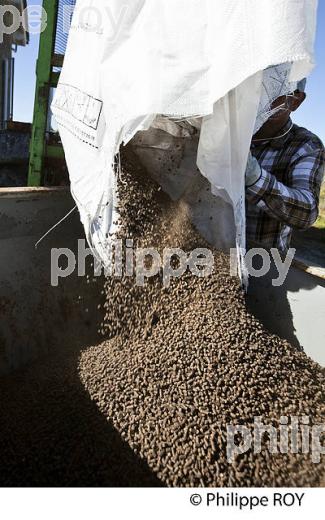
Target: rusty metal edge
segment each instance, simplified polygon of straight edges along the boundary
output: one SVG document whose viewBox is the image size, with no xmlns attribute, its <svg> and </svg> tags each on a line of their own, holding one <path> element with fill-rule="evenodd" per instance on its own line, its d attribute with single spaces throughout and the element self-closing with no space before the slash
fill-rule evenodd
<svg viewBox="0 0 325 520">
<path fill-rule="evenodd" d="M 324 268 L 313 266 L 308 265 L 304 260 L 300 259 L 295 259 L 293 262 L 293 266 L 297 269 L 307 273 L 311 275 L 320 279 L 325 280 L 325 268 Z"/>
<path fill-rule="evenodd" d="M 41 196 L 44 195 L 70 194 L 70 187 L 36 187 L 0 188 L 0 198 L 21 198 L 31 195 L 37 195 Z"/>
</svg>

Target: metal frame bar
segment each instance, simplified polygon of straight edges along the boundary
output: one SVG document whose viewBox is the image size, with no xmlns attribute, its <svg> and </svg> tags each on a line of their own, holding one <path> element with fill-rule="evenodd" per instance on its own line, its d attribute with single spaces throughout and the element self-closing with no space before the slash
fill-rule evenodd
<svg viewBox="0 0 325 520">
<path fill-rule="evenodd" d="M 34 111 L 32 134 L 30 148 L 30 158 L 28 180 L 28 186 L 33 187 L 41 186 L 43 178 L 43 165 L 46 149 L 46 133 L 48 114 L 48 108 L 51 84 L 52 68 L 52 58 L 54 50 L 56 31 L 58 4 L 58 0 L 43 0 L 43 7 L 47 14 L 47 25 L 45 30 L 40 36 L 39 52 L 36 69 L 36 87 Z"/>
<path fill-rule="evenodd" d="M 13 120 L 14 102 L 14 86 L 15 68 L 15 59 L 13 56 L 11 59 L 11 90 L 10 109 L 10 114 L 9 119 Z"/>
</svg>

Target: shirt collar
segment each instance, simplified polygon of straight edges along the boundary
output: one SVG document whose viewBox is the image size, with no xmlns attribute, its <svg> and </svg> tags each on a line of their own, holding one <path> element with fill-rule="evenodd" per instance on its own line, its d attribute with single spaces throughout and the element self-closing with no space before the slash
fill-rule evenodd
<svg viewBox="0 0 325 520">
<path fill-rule="evenodd" d="M 289 138 L 291 133 L 292 132 L 288 132 L 293 125 L 291 118 L 289 118 L 288 122 L 279 130 L 278 135 L 284 137 L 280 137 L 275 139 L 274 138 L 267 140 L 259 141 L 255 143 L 252 143 L 254 147 L 266 146 L 267 145 L 272 148 L 277 149 L 282 149 L 285 144 Z"/>
</svg>

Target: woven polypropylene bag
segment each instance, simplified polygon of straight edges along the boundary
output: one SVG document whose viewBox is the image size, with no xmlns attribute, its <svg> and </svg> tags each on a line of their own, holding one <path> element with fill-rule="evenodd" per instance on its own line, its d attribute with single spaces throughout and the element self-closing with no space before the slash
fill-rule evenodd
<svg viewBox="0 0 325 520">
<path fill-rule="evenodd" d="M 235 209 L 237 229 L 237 245 L 244 248 L 244 179 L 245 165 L 262 95 L 263 71 L 274 64 L 290 64 L 290 82 L 297 81 L 308 75 L 313 66 L 313 49 L 317 1 L 313 0 L 113 0 L 78 0 L 73 18 L 63 70 L 52 107 L 63 143 L 70 175 L 72 192 L 76 200 L 89 242 L 104 262 L 108 234 L 114 232 L 115 210 L 117 200 L 114 158 L 122 143 L 128 142 L 138 131 L 148 129 L 158 113 L 174 118 L 203 117 L 203 121 L 198 163 L 202 172 L 212 185 L 212 192 L 216 189 L 226 192 Z"/>
</svg>

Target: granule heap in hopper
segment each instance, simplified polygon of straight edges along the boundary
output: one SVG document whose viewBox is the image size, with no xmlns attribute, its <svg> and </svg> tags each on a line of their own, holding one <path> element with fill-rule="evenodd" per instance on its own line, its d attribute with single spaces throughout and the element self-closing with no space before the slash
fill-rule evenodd
<svg viewBox="0 0 325 520">
<path fill-rule="evenodd" d="M 229 275 L 229 257 L 215 251 L 215 270 L 211 276 L 199 278 L 188 272 L 180 278 L 173 280 L 169 288 L 163 288 L 161 274 L 148 280 L 144 287 L 137 287 L 134 277 L 108 278 L 106 285 L 106 317 L 102 332 L 107 338 L 102 344 L 87 349 L 81 354 L 79 366 L 80 378 L 91 398 L 136 454 L 147 463 L 163 484 L 172 486 L 321 486 L 325 462 L 312 462 L 312 452 L 303 454 L 300 443 L 296 454 L 290 453 L 282 453 L 277 442 L 278 453 L 271 453 L 267 437 L 263 438 L 261 453 L 254 453 L 253 446 L 230 463 L 227 458 L 227 425 L 245 425 L 252 434 L 256 417 L 266 425 L 273 425 L 279 433 L 280 421 L 287 417 L 289 437 L 292 417 L 309 417 L 310 427 L 324 423 L 324 370 L 288 343 L 269 333 L 246 309 L 244 296 L 237 280 Z M 125 161 L 120 186 L 121 193 L 120 212 L 121 229 L 120 238 L 132 238 L 136 247 L 156 247 L 161 253 L 164 247 L 180 247 L 187 252 L 207 245 L 191 226 L 184 207 L 169 201 L 155 184 L 130 159 Z"/>
</svg>

